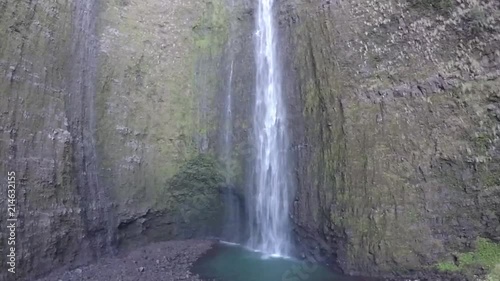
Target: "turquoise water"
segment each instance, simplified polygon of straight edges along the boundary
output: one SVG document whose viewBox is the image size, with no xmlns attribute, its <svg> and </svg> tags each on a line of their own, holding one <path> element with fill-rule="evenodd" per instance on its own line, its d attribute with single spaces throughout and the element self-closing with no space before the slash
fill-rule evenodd
<svg viewBox="0 0 500 281">
<path fill-rule="evenodd" d="M 221 243 L 219 244 L 193 266 L 192 271 L 207 280 L 228 281 L 368 281 L 368 279 L 357 277 L 350 277 L 337 274 L 321 266 L 287 258 L 265 257 L 260 253 L 252 251 L 240 246 Z"/>
</svg>

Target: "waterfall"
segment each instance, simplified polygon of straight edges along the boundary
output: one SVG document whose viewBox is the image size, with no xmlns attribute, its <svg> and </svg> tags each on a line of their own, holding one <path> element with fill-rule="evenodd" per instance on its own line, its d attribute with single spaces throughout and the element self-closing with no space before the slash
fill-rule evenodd
<svg viewBox="0 0 500 281">
<path fill-rule="evenodd" d="M 232 136 L 232 84 L 233 76 L 234 60 L 231 60 L 229 77 L 228 81 L 226 98 L 225 103 L 225 117 L 223 147 L 223 159 L 225 167 L 226 177 L 225 175 L 226 184 L 229 185 L 231 180 L 230 176 L 231 164 Z"/>
<path fill-rule="evenodd" d="M 89 0 L 87 1 L 73 1 L 73 27 L 70 66 L 67 82 L 67 95 L 65 95 L 65 110 L 68 123 L 67 127 L 70 132 L 73 142 L 72 166 L 75 171 L 75 181 L 77 185 L 78 196 L 80 201 L 81 213 L 85 231 L 83 243 L 89 243 L 94 255 L 103 254 L 103 250 L 113 252 L 114 235 L 115 229 L 113 225 L 114 220 L 108 192 L 99 180 L 98 173 L 98 166 L 99 160 L 96 148 L 97 142 L 95 137 L 97 129 L 97 119 L 95 110 L 96 104 L 96 93 L 99 41 L 96 34 L 99 9 L 99 0 Z M 95 229 L 103 229 L 97 233 Z"/>
<path fill-rule="evenodd" d="M 233 147 L 232 138 L 233 126 L 232 122 L 233 118 L 232 113 L 232 91 L 234 62 L 233 58 L 231 61 L 226 95 L 225 100 L 224 124 L 223 137 L 222 160 L 225 172 L 225 184 L 227 189 L 224 195 L 225 217 L 225 226 L 223 232 L 223 238 L 228 241 L 235 242 L 239 242 L 240 240 L 241 218 L 240 205 L 239 200 L 234 190 L 231 165 L 232 159 L 231 152 Z"/>
<path fill-rule="evenodd" d="M 250 236 L 249 247 L 273 256 L 287 256 L 290 251 L 289 205 L 290 195 L 290 187 L 287 168 L 288 160 L 287 154 L 288 146 L 288 140 L 286 130 L 286 117 L 285 106 L 282 99 L 280 69 L 277 58 L 275 23 L 273 11 L 273 0 L 259 0 L 256 22 L 256 92 L 254 114 L 254 131 L 255 159 L 251 189 L 251 202 L 249 211 L 250 229 Z"/>
</svg>

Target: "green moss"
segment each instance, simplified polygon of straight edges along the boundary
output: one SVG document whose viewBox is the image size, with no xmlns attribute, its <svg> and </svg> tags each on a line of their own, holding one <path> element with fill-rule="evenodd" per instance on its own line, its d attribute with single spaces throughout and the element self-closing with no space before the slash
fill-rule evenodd
<svg viewBox="0 0 500 281">
<path fill-rule="evenodd" d="M 489 269 L 491 269 L 498 263 L 500 263 L 500 244 L 495 243 L 483 238 L 479 238 L 477 242 L 478 243 L 477 248 L 475 252 L 465 254 L 460 257 L 460 263 L 467 265 L 471 264 L 475 264 L 480 265 Z"/>
<path fill-rule="evenodd" d="M 456 264 L 448 261 L 442 262 L 437 264 L 436 267 L 439 271 L 458 271 L 465 272 L 468 268 L 475 267 L 482 267 L 489 271 L 493 271 L 493 270 L 500 262 L 500 244 L 492 242 L 484 238 L 477 238 L 477 244 L 476 249 L 472 252 L 463 253 L 457 254 L 458 259 Z"/>
<path fill-rule="evenodd" d="M 450 272 L 454 272 L 459 270 L 459 267 L 453 263 L 451 262 L 444 262 L 440 263 L 436 266 L 438 270 L 444 272 L 448 271 Z"/>
<path fill-rule="evenodd" d="M 200 154 L 190 160 L 180 168 L 180 171 L 167 183 L 173 190 L 182 190 L 187 192 L 194 191 L 202 191 L 208 189 L 214 189 L 219 187 L 224 180 L 224 178 L 221 167 L 217 160 L 213 156 L 206 154 Z"/>
<path fill-rule="evenodd" d="M 473 139 L 473 142 L 477 149 L 482 153 L 486 153 L 488 150 L 492 141 L 491 142 L 491 137 L 486 133 L 482 133 L 478 135 Z"/>
<path fill-rule="evenodd" d="M 227 12 L 222 1 L 218 0 L 205 2 L 205 11 L 196 24 L 192 28 L 194 33 L 195 45 L 197 49 L 208 51 L 214 50 L 215 51 L 219 51 L 227 39 L 228 35 L 228 25 L 229 27 Z"/>
<path fill-rule="evenodd" d="M 165 189 L 167 204 L 171 211 L 180 221 L 183 229 L 189 233 L 193 232 L 198 229 L 216 229 L 219 224 L 222 217 L 223 208 L 219 190 L 223 183 L 224 179 L 220 163 L 216 160 L 214 156 L 207 154 L 199 154 L 182 165 L 178 173 L 169 180 L 167 188 Z"/>
<path fill-rule="evenodd" d="M 480 181 L 484 186 L 489 187 L 500 186 L 500 178 L 497 173 L 493 172 L 487 167 L 482 167 L 482 169 L 478 172 Z"/>
</svg>

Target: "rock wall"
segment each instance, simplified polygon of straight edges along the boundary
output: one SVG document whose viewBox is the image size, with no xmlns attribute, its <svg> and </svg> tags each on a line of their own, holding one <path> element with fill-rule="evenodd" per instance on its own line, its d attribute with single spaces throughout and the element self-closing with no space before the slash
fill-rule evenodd
<svg viewBox="0 0 500 281">
<path fill-rule="evenodd" d="M 216 122 L 217 117 L 214 110 L 216 95 L 223 85 L 218 79 L 222 72 L 214 71 L 221 68 L 222 55 L 228 36 L 228 12 L 223 1 L 176 1 L 172 2 L 158 1 L 104 1 L 101 10 L 101 23 L 99 27 L 100 51 L 98 90 L 99 94 L 96 103 L 97 121 L 97 149 L 100 160 L 100 173 L 103 187 L 110 190 L 112 200 L 115 205 L 118 244 L 154 238 L 170 239 L 177 236 L 177 206 L 171 199 L 171 194 L 166 190 L 167 180 L 177 173 L 179 165 L 201 153 L 208 153 L 214 150 Z"/>
<path fill-rule="evenodd" d="M 254 86 L 253 0 L 159 1 L 112 0 L 92 1 L 20 1 L 0 0 L 0 36 L 9 40 L 0 41 L 0 174 L 16 171 L 19 216 L 18 249 L 18 279 L 40 275 L 61 266 L 76 267 L 107 253 L 158 240 L 216 235 L 220 230 L 221 202 L 216 161 L 229 71 L 233 63 L 233 125 L 232 184 L 243 189 L 247 167 L 251 160 L 250 133 Z M 491 269 L 490 263 L 482 270 L 462 270 L 459 254 L 477 250 L 477 237 L 498 243 L 500 239 L 500 154 L 499 150 L 500 102 L 499 3 L 492 0 L 385 0 L 381 1 L 361 0 L 282 0 L 278 1 L 285 94 L 288 102 L 295 168 L 292 175 L 298 188 L 292 215 L 298 244 L 306 255 L 318 257 L 347 273 L 366 275 L 447 278 L 485 273 Z M 214 184 L 200 188 L 198 181 L 187 180 L 190 170 L 205 171 L 203 178 Z M 0 197 L 0 213 L 6 213 L 5 197 Z M 0 263 L 5 264 L 5 247 L 2 243 Z M 7 235 L 3 227 L 0 236 L 3 244 Z M 5 225 L 5 217 L 0 215 L 0 224 Z M 8 276 L 1 270 L 0 279 Z"/>
<path fill-rule="evenodd" d="M 347 273 L 367 275 L 439 278 L 433 274 L 449 277 L 454 274 L 471 276 L 479 272 L 437 270 L 441 262 L 457 260 L 457 253 L 474 251 L 478 236 L 500 243 L 500 143 L 499 139 L 500 119 L 500 53 L 498 49 L 500 36 L 499 1 L 304 1 L 282 0 L 280 14 L 283 56 L 294 136 L 294 149 L 297 153 L 297 168 L 295 172 L 298 188 L 293 216 L 298 241 L 306 254 L 319 256 Z"/>
<path fill-rule="evenodd" d="M 98 4 L 94 1 L 77 2 L 63 1 L 1 1 L 0 21 L 2 41 L 0 45 L 0 66 L 2 74 L 0 80 L 2 116 L 0 123 L 1 143 L 0 152 L 2 180 L 9 170 L 16 172 L 18 226 L 16 243 L 17 265 L 16 277 L 20 278 L 29 272 L 39 273 L 61 264 L 86 262 L 105 252 L 109 236 L 105 217 L 100 215 L 108 208 L 105 191 L 99 188 L 98 183 L 94 149 L 95 141 L 92 135 L 94 128 L 93 108 L 95 76 L 95 66 L 97 47 L 94 32 Z M 7 230 L 2 226 L 2 251 L 0 261 L 5 265 Z M 1 223 L 6 226 L 7 203 L 5 195 L 0 200 L 2 214 Z M 3 266 L 0 277 L 14 280 L 5 276 L 7 267 Z"/>
<path fill-rule="evenodd" d="M 76 0 L 38 1 L 19 1 L 1 0 L 0 5 L 0 36 L 9 39 L 0 41 L 0 113 L 0 172 L 6 179 L 8 171 L 16 171 L 19 220 L 17 241 L 18 269 L 16 279 L 32 278 L 62 266 L 71 268 L 94 260 L 99 256 L 153 241 L 215 235 L 221 230 L 217 220 L 221 213 L 221 200 L 215 184 L 200 191 L 196 183 L 184 182 L 185 187 L 172 186 L 173 179 L 184 175 L 186 164 L 202 169 L 215 161 L 197 162 L 201 153 L 212 160 L 217 152 L 219 114 L 227 75 L 226 61 L 230 36 L 235 47 L 232 56 L 246 56 L 241 28 L 248 26 L 249 14 L 246 1 L 205 0 L 201 1 L 143 1 L 121 0 L 83 1 Z M 2 226 L 0 236 L 2 242 L 0 262 L 5 265 L 6 230 Z M 0 198 L 0 211 L 6 214 L 6 196 Z M 205 214 L 212 214 L 211 228 L 203 219 Z M 2 266 L 0 279 L 9 277 Z M 0 216 L 0 224 L 5 225 L 5 216 Z M 239 69 L 244 66 L 243 61 L 235 63 Z"/>
</svg>

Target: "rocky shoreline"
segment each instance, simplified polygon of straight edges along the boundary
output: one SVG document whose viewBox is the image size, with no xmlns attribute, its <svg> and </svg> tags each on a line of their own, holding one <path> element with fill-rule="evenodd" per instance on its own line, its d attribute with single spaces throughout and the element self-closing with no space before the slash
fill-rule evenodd
<svg viewBox="0 0 500 281">
<path fill-rule="evenodd" d="M 37 281 L 79 281 L 83 280 L 94 281 L 144 281 L 179 280 L 198 281 L 202 279 L 189 271 L 189 269 L 195 261 L 212 248 L 216 241 L 208 240 L 184 240 L 182 241 L 170 241 L 151 244 L 117 256 L 98 260 L 97 263 L 65 272 L 54 272 L 48 276 Z"/>
<path fill-rule="evenodd" d="M 122 253 L 112 257 L 103 258 L 92 264 L 74 269 L 70 270 L 57 270 L 45 277 L 36 281 L 151 281 L 175 281 L 179 280 L 194 281 L 206 281 L 190 271 L 190 269 L 194 263 L 208 253 L 217 244 L 217 240 L 176 240 L 150 244 L 131 251 Z M 459 274 L 436 274 L 436 272 L 423 271 L 415 274 L 415 278 L 410 279 L 401 277 L 374 279 L 372 280 L 391 281 L 465 281 L 464 277 Z"/>
</svg>

